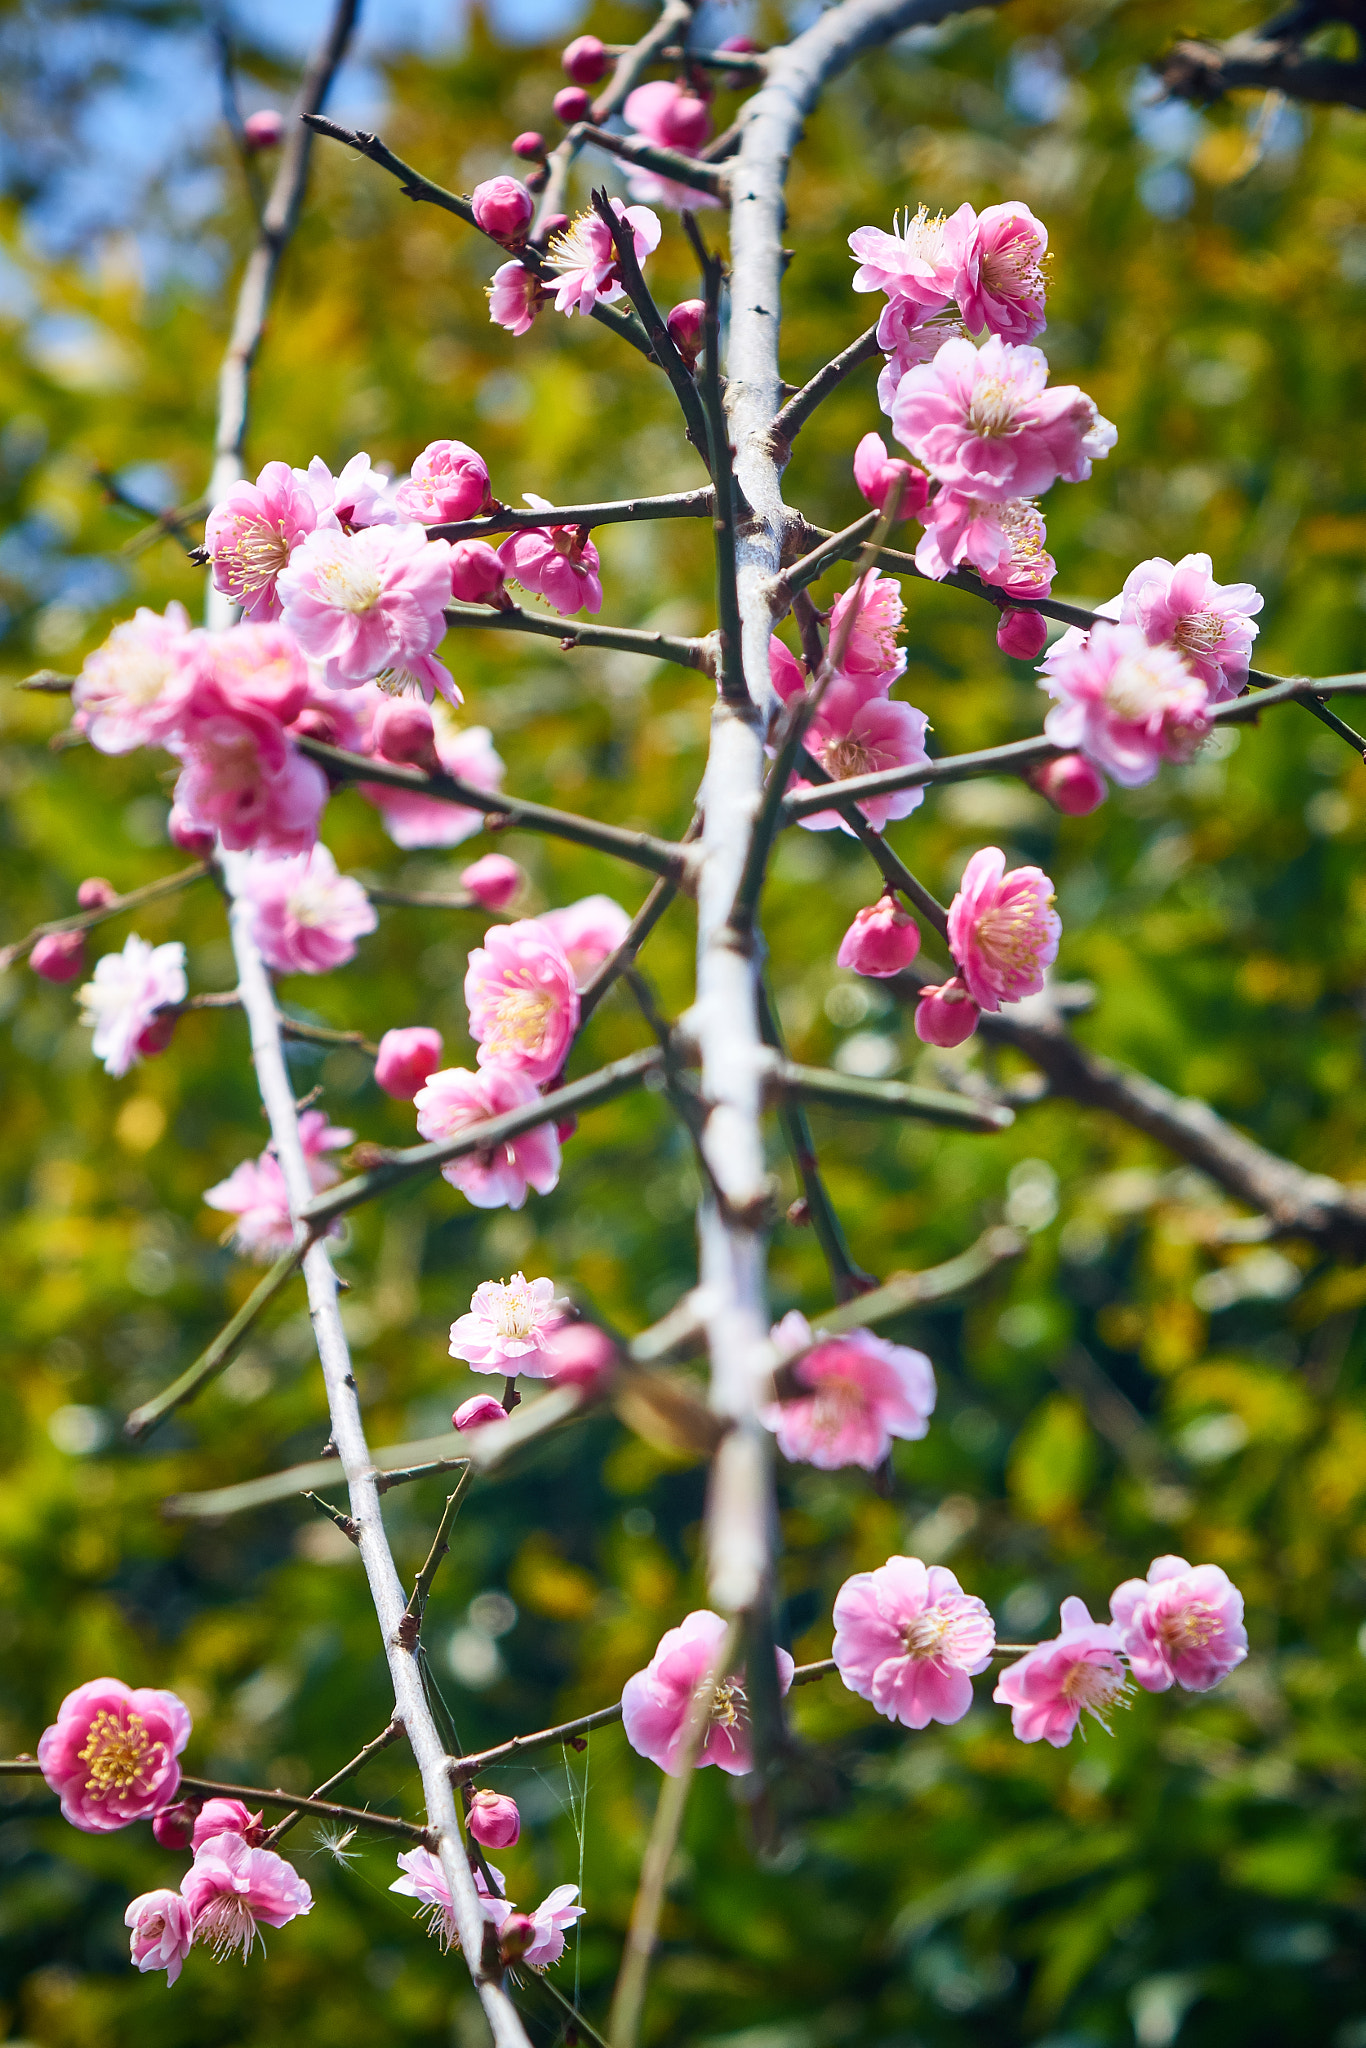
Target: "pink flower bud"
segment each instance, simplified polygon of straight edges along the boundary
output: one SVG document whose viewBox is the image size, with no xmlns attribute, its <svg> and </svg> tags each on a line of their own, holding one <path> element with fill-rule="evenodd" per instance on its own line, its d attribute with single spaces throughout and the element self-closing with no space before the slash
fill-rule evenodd
<svg viewBox="0 0 1366 2048">
<path fill-rule="evenodd" d="M 85 969 L 85 935 L 81 932 L 47 934 L 36 941 L 28 957 L 31 969 L 42 978 L 57 983 L 65 983 L 78 978 Z"/>
<path fill-rule="evenodd" d="M 546 152 L 546 147 L 543 137 L 535 131 L 523 131 L 511 143 L 511 153 L 521 159 L 538 162 L 544 159 Z"/>
<path fill-rule="evenodd" d="M 605 74 L 608 68 L 609 60 L 605 46 L 599 38 L 589 33 L 573 39 L 562 52 L 562 66 L 566 74 L 575 85 L 586 87 L 597 83 Z"/>
<path fill-rule="evenodd" d="M 452 544 L 450 558 L 452 594 L 458 601 L 470 603 L 494 603 L 502 596 L 504 585 L 504 566 L 496 550 L 486 540 L 468 539 Z"/>
<path fill-rule="evenodd" d="M 1011 658 L 1031 662 L 1041 653 L 1047 642 L 1048 634 L 1047 620 L 1041 613 L 1027 609 L 1007 608 L 1002 612 L 996 634 L 998 647 Z"/>
<path fill-rule="evenodd" d="M 410 700 L 390 698 L 384 702 L 374 716 L 371 733 L 374 750 L 389 761 L 439 767 L 435 754 L 433 719 L 426 706 Z"/>
<path fill-rule="evenodd" d="M 77 892 L 77 902 L 80 908 L 90 910 L 105 908 L 117 900 L 117 892 L 106 879 L 99 877 L 90 877 L 80 883 Z"/>
<path fill-rule="evenodd" d="M 876 903 L 859 910 L 841 943 L 837 956 L 837 965 L 870 977 L 886 977 L 896 974 L 913 960 L 919 949 L 921 934 L 916 922 L 902 907 L 893 893 L 887 891 Z"/>
<path fill-rule="evenodd" d="M 548 242 L 565 230 L 570 224 L 568 215 L 563 213 L 555 213 L 548 216 L 545 220 L 540 238 Z"/>
<path fill-rule="evenodd" d="M 504 908 L 519 891 L 526 879 L 524 872 L 512 858 L 497 854 L 488 854 L 464 869 L 460 877 L 461 885 L 472 894 L 484 909 L 495 912 Z"/>
<path fill-rule="evenodd" d="M 204 1843 L 219 1835 L 228 1834 L 239 1836 L 251 1847 L 259 1846 L 264 1831 L 261 1812 L 251 1813 L 239 1799 L 226 1797 L 208 1799 L 193 1822 L 191 1846 L 197 1853 Z"/>
<path fill-rule="evenodd" d="M 544 1346 L 545 1376 L 556 1384 L 576 1386 L 590 1394 L 601 1392 L 615 1367 L 616 1347 L 602 1330 L 588 1322 L 567 1323 L 553 1333 Z"/>
<path fill-rule="evenodd" d="M 693 370 L 704 345 L 705 302 L 697 298 L 677 304 L 666 317 L 668 330 L 688 369 Z"/>
<path fill-rule="evenodd" d="M 496 1398 L 489 1394 L 479 1394 L 472 1397 L 459 1406 L 452 1416 L 453 1427 L 459 1432 L 463 1432 L 507 1419 L 507 1412 Z"/>
<path fill-rule="evenodd" d="M 880 436 L 870 432 L 861 439 L 854 453 L 853 471 L 856 484 L 862 495 L 879 511 L 884 511 L 895 485 L 901 486 L 897 517 L 903 519 L 917 516 L 924 507 L 928 496 L 929 480 L 924 472 L 900 458 L 890 457 Z"/>
<path fill-rule="evenodd" d="M 759 46 L 752 38 L 742 34 L 728 37 L 717 45 L 718 51 L 750 54 L 755 53 Z"/>
<path fill-rule="evenodd" d="M 506 1964 L 518 1961 L 535 1942 L 537 1933 L 535 1920 L 531 1916 L 518 1912 L 513 1912 L 504 1919 L 499 1936 L 500 1959 Z"/>
<path fill-rule="evenodd" d="M 190 1848 L 196 1819 L 199 1811 L 199 1800 L 187 1799 L 160 1809 L 152 1818 L 153 1835 L 160 1847 L 172 1851 L 182 1851 Z"/>
<path fill-rule="evenodd" d="M 141 1057 L 154 1056 L 166 1050 L 172 1040 L 178 1020 L 178 1009 L 172 1005 L 154 1015 L 141 1031 L 136 1042 L 135 1051 Z"/>
<path fill-rule="evenodd" d="M 259 110 L 246 117 L 243 123 L 243 140 L 250 150 L 260 150 L 277 147 L 283 140 L 285 132 L 285 117 L 277 110 L 268 108 Z"/>
<path fill-rule="evenodd" d="M 661 102 L 659 110 L 659 128 L 666 145 L 689 153 L 699 150 L 708 138 L 710 111 L 706 100 L 680 89 L 670 102 Z"/>
<path fill-rule="evenodd" d="M 167 828 L 170 842 L 182 851 L 203 858 L 213 853 L 216 843 L 216 835 L 214 831 L 195 823 L 180 805 L 172 805 Z"/>
<path fill-rule="evenodd" d="M 914 1024 L 917 1035 L 924 1043 L 946 1048 L 960 1044 L 974 1033 L 980 1012 L 961 977 L 955 976 L 941 986 L 925 988 L 916 1010 Z"/>
<path fill-rule="evenodd" d="M 511 1797 L 484 1788 L 473 1792 L 468 1817 L 470 1835 L 483 1846 L 500 1849 L 515 1845 L 520 1836 L 520 1819 L 518 1807 Z"/>
<path fill-rule="evenodd" d="M 556 116 L 564 125 L 569 126 L 587 118 L 591 106 L 590 95 L 579 86 L 568 86 L 557 92 L 551 105 Z"/>
<path fill-rule="evenodd" d="M 1099 771 L 1080 754 L 1068 754 L 1046 763 L 1029 777 L 1034 787 L 1059 811 L 1070 816 L 1084 816 L 1095 810 L 1106 798 L 1107 786 Z"/>
<path fill-rule="evenodd" d="M 511 244 L 522 242 L 534 213 L 534 202 L 526 186 L 518 179 L 504 173 L 474 187 L 471 202 L 476 223 L 480 229 L 499 241 Z"/>
<path fill-rule="evenodd" d="M 387 1030 L 381 1039 L 375 1067 L 375 1080 L 382 1090 L 398 1100 L 411 1101 L 433 1072 L 440 1067 L 444 1039 L 434 1028 L 419 1026 Z"/>
<path fill-rule="evenodd" d="M 566 1144 L 576 1133 L 578 1119 L 572 1115 L 558 1121 L 556 1125 L 556 1134 L 558 1142 L 562 1145 Z"/>
</svg>

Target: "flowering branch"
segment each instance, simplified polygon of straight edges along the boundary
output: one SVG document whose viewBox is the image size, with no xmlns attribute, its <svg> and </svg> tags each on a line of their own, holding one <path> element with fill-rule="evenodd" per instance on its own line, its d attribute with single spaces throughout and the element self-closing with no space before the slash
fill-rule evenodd
<svg viewBox="0 0 1366 2048">
<path fill-rule="evenodd" d="M 714 533 L 715 537 L 720 656 L 719 679 L 723 698 L 732 703 L 748 702 L 743 666 L 735 548 L 737 506 L 733 448 L 722 393 L 720 362 L 720 309 L 723 269 L 720 259 L 707 251 L 693 226 L 691 236 L 702 263 L 705 298 L 703 392 L 706 434 L 715 493 Z"/>
<path fill-rule="evenodd" d="M 579 646 L 611 649 L 666 661 L 707 674 L 713 673 L 713 654 L 707 639 L 688 639 L 648 630 L 579 623 L 531 611 L 515 605 L 500 608 L 453 604 L 444 611 L 448 627 L 476 627 L 489 630 L 522 631 L 558 640 L 565 652 Z"/>
<path fill-rule="evenodd" d="M 635 245 L 635 229 L 631 219 L 617 214 L 605 189 L 591 194 L 594 211 L 607 229 L 615 249 L 621 284 L 637 313 L 648 336 L 655 361 L 668 377 L 680 404 L 686 424 L 686 436 L 716 478 L 716 452 L 708 456 L 711 440 L 710 427 L 699 401 L 696 384 L 643 277 Z M 721 486 L 719 480 L 715 483 L 719 501 Z"/>
<path fill-rule="evenodd" d="M 876 358 L 879 354 L 876 323 L 858 337 L 818 372 L 781 407 L 772 422 L 771 439 L 774 458 L 780 467 L 785 467 L 797 435 L 819 405 L 860 365 Z"/>
<path fill-rule="evenodd" d="M 214 873 L 213 863 L 206 860 L 120 896 L 111 891 L 107 899 L 95 907 L 38 925 L 23 938 L 0 950 L 0 972 L 5 971 L 27 956 L 44 936 L 87 931 L 113 918 L 173 894 Z"/>
<path fill-rule="evenodd" d="M 711 517 L 714 499 L 710 485 L 686 492 L 545 508 L 518 508 L 503 506 L 485 516 L 427 526 L 428 537 L 458 540 L 512 530 L 537 530 L 548 525 L 586 527 L 660 519 Z"/>
<path fill-rule="evenodd" d="M 431 1847 L 432 1832 L 424 1826 L 370 1810 L 342 1805 L 316 1797 L 287 1792 L 280 1789 L 236 1784 L 181 1774 L 178 1785 L 189 1793 L 214 1798 L 228 1798 L 270 1806 L 297 1808 L 300 1814 L 310 1814 L 405 1837 Z M 42 1776 L 41 1766 L 31 1758 L 0 1759 L 0 1776 Z M 368 1747 L 339 1777 L 349 1776 L 366 1755 L 382 1745 L 386 1737 Z"/>
</svg>

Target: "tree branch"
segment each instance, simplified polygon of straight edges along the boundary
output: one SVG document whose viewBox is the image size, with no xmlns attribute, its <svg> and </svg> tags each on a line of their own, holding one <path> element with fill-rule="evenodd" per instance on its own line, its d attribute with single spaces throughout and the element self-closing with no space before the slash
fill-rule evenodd
<svg viewBox="0 0 1366 2048">
<path fill-rule="evenodd" d="M 526 610 L 521 606 L 493 607 L 453 604 L 444 613 L 448 628 L 472 627 L 495 631 L 520 631 L 558 640 L 565 652 L 580 646 L 626 652 L 673 663 L 709 675 L 713 673 L 713 653 L 707 639 L 686 639 L 653 631 L 582 623 Z M 541 526 L 550 524 L 549 514 L 542 514 Z"/>
<path fill-rule="evenodd" d="M 0 949 L 0 973 L 27 957 L 40 938 L 48 935 L 86 931 L 125 913 L 166 897 L 214 873 L 213 862 L 204 861 L 114 898 L 105 905 L 38 925 L 22 939 Z"/>
<path fill-rule="evenodd" d="M 143 1440 L 173 1412 L 187 1403 L 227 1367 L 259 1317 L 300 1266 L 304 1247 L 296 1246 L 279 1257 L 237 1313 L 191 1366 L 160 1394 L 129 1413 L 123 1432 L 133 1441 Z"/>
<path fill-rule="evenodd" d="M 876 358 L 880 354 L 876 323 L 826 365 L 780 408 L 772 423 L 771 438 L 773 458 L 781 469 L 790 459 L 792 445 L 801 429 L 817 408 L 857 367 Z"/>
<path fill-rule="evenodd" d="M 597 527 L 602 525 L 663 519 L 711 517 L 714 496 L 709 485 L 686 492 L 547 508 L 517 508 L 503 506 L 483 517 L 428 526 L 428 536 L 453 541 L 511 531 L 537 530 L 549 526 Z"/>
</svg>

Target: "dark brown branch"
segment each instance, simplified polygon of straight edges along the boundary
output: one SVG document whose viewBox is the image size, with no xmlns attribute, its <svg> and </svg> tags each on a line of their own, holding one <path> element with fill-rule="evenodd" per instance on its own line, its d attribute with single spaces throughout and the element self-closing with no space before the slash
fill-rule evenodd
<svg viewBox="0 0 1366 2048">
<path fill-rule="evenodd" d="M 710 485 L 690 491 L 616 501 L 601 501 L 586 504 L 533 509 L 502 506 L 484 517 L 428 526 L 428 536 L 452 540 L 481 537 L 509 531 L 534 530 L 552 526 L 596 527 L 601 525 L 662 519 L 711 517 L 713 497 Z"/>
<path fill-rule="evenodd" d="M 1217 44 L 1189 41 L 1179 42 L 1165 59 L 1160 74 L 1163 87 L 1172 96 L 1209 104 L 1236 90 L 1276 92 L 1310 103 L 1366 108 L 1366 63 L 1335 61 L 1310 53 L 1297 42 L 1255 31 Z M 1346 8 L 1333 8 L 1331 19 L 1347 19 Z M 1358 16 L 1358 34 L 1365 27 Z"/>
<path fill-rule="evenodd" d="M 817 408 L 856 368 L 880 355 L 875 324 L 828 363 L 782 406 L 773 421 L 771 435 L 774 457 L 780 466 L 785 466 L 790 457 L 792 445 L 801 429 Z"/>
<path fill-rule="evenodd" d="M 619 135 L 586 121 L 574 124 L 569 137 L 579 145 L 590 144 L 625 161 L 716 198 L 724 197 L 727 187 L 726 174 L 698 159 L 672 149 L 651 144 L 634 135 Z"/>
<path fill-rule="evenodd" d="M 454 604 L 444 611 L 448 628 L 472 627 L 497 631 L 521 631 L 557 640 L 565 652 L 580 646 L 627 652 L 669 662 L 707 674 L 714 672 L 711 643 L 705 639 L 687 639 L 646 630 L 583 623 L 530 611 L 518 606 L 494 607 Z M 551 523 L 547 514 L 542 516 L 542 525 Z"/>
</svg>

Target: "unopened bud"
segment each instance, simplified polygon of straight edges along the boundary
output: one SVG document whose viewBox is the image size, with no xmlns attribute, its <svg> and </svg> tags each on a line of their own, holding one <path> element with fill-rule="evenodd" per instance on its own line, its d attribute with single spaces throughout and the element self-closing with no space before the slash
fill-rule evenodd
<svg viewBox="0 0 1366 2048">
<path fill-rule="evenodd" d="M 544 1348 L 545 1376 L 556 1384 L 577 1386 L 589 1394 L 601 1391 L 614 1370 L 617 1355 L 615 1346 L 605 1332 L 589 1322 L 565 1323 L 548 1335 Z"/>
<path fill-rule="evenodd" d="M 469 1832 L 482 1846 L 501 1849 L 515 1845 L 520 1835 L 520 1817 L 517 1805 L 511 1796 L 480 1788 L 473 1793 L 468 1816 Z"/>
<path fill-rule="evenodd" d="M 903 519 L 914 517 L 923 510 L 928 496 L 929 479 L 925 472 L 901 458 L 890 457 L 880 436 L 871 432 L 862 438 L 855 451 L 853 465 L 855 482 L 862 495 L 879 511 L 885 511 L 896 492 L 896 517 Z"/>
<path fill-rule="evenodd" d="M 177 1007 L 172 1005 L 159 1010 L 142 1030 L 136 1042 L 135 1051 L 139 1056 L 148 1057 L 161 1053 L 169 1046 L 174 1034 L 179 1015 Z"/>
<path fill-rule="evenodd" d="M 915 1013 L 914 1028 L 922 1042 L 943 1048 L 955 1047 L 975 1033 L 980 1010 L 961 978 L 955 976 L 941 986 L 925 988 Z"/>
<path fill-rule="evenodd" d="M 561 60 L 563 70 L 575 85 L 586 87 L 597 83 L 607 72 L 609 61 L 607 50 L 599 38 L 589 33 L 575 38 L 564 49 Z"/>
<path fill-rule="evenodd" d="M 471 203 L 476 224 L 488 235 L 511 246 L 523 242 L 534 213 L 534 203 L 525 183 L 504 173 L 474 187 Z"/>
<path fill-rule="evenodd" d="M 423 705 L 403 699 L 389 699 L 375 713 L 371 734 L 374 749 L 390 762 L 423 765 L 435 764 L 434 727 L 430 711 Z"/>
<path fill-rule="evenodd" d="M 569 126 L 587 118 L 592 103 L 589 94 L 579 86 L 568 86 L 560 90 L 555 96 L 552 103 L 553 112 L 564 125 Z"/>
<path fill-rule="evenodd" d="M 666 326 L 689 371 L 693 371 L 704 344 L 706 306 L 703 300 L 693 299 L 679 303 L 668 313 Z"/>
<path fill-rule="evenodd" d="M 461 883 L 484 909 L 494 912 L 502 910 L 516 895 L 526 880 L 525 873 L 515 861 L 504 855 L 488 854 L 464 869 L 460 876 Z"/>
<path fill-rule="evenodd" d="M 83 973 L 85 965 L 85 935 L 81 932 L 46 934 L 36 941 L 29 955 L 30 968 L 42 978 L 57 983 L 71 982 Z"/>
<path fill-rule="evenodd" d="M 540 162 L 545 158 L 546 150 L 544 139 L 537 131 L 525 131 L 516 136 L 511 145 L 511 153 L 521 159 L 529 161 Z"/>
<path fill-rule="evenodd" d="M 1106 799 L 1107 787 L 1104 779 L 1092 763 L 1079 754 L 1069 754 L 1050 761 L 1035 771 L 1029 778 L 1034 787 L 1059 811 L 1068 816 L 1084 816 L 1095 810 Z"/>
<path fill-rule="evenodd" d="M 110 882 L 100 877 L 90 877 L 80 883 L 77 892 L 77 903 L 81 909 L 94 910 L 106 908 L 117 900 L 117 893 Z"/>
<path fill-rule="evenodd" d="M 285 132 L 285 118 L 278 110 L 268 108 L 259 110 L 246 117 L 243 123 L 243 139 L 247 147 L 253 151 L 277 147 L 282 142 Z"/>
<path fill-rule="evenodd" d="M 461 1433 L 507 1419 L 507 1411 L 495 1397 L 489 1394 L 479 1394 L 472 1397 L 457 1408 L 452 1417 L 452 1423 L 455 1430 Z"/>
<path fill-rule="evenodd" d="M 1007 608 L 1002 612 L 996 634 L 998 647 L 1010 657 L 1020 660 L 1033 660 L 1041 653 L 1048 640 L 1048 623 L 1043 614 L 1031 609 Z"/>
<path fill-rule="evenodd" d="M 190 1848 L 199 1805 L 199 1800 L 187 1799 L 161 1809 L 154 1814 L 152 1821 L 154 1838 L 161 1847 L 170 1851 L 182 1851 Z"/>
<path fill-rule="evenodd" d="M 443 1038 L 434 1028 L 418 1026 L 392 1029 L 385 1032 L 380 1042 L 375 1066 L 375 1081 L 393 1099 L 410 1101 L 442 1062 Z"/>
<path fill-rule="evenodd" d="M 540 238 L 549 241 L 564 231 L 569 225 L 569 216 L 561 212 L 557 212 L 548 216 L 543 225 Z"/>
<path fill-rule="evenodd" d="M 452 544 L 450 558 L 452 594 L 458 601 L 470 603 L 495 603 L 503 594 L 505 571 L 498 553 L 486 540 L 468 539 Z"/>
<path fill-rule="evenodd" d="M 168 820 L 167 829 L 170 842 L 182 851 L 204 858 L 213 853 L 216 843 L 216 832 L 193 821 L 179 805 L 173 805 Z"/>
<path fill-rule="evenodd" d="M 510 1964 L 520 1959 L 533 1944 L 536 1932 L 535 1923 L 531 1916 L 521 1913 L 512 1913 L 504 1922 L 499 1935 L 499 1954 L 504 1964 Z"/>
</svg>

